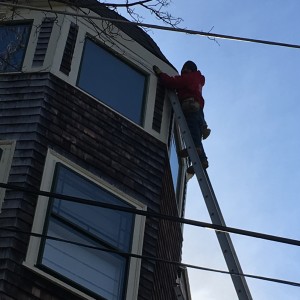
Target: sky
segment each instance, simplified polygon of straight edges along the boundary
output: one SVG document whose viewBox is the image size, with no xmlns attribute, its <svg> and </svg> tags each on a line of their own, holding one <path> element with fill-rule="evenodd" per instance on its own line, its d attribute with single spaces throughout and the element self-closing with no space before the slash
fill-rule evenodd
<svg viewBox="0 0 300 300">
<path fill-rule="evenodd" d="M 296 49 L 221 39 L 215 41 L 204 37 L 166 31 L 150 30 L 149 35 L 154 39 L 170 62 L 179 70 L 186 60 L 194 60 L 207 79 L 203 92 L 206 101 L 205 112 L 207 122 L 212 131 L 211 136 L 203 142 L 210 165 L 207 171 L 227 226 L 300 240 L 300 157 L 300 135 L 299 131 L 300 103 L 300 49 Z M 210 31 L 214 33 L 280 42 L 300 45 L 300 0 L 230 0 L 173 0 L 168 11 L 184 20 L 178 27 L 195 30 Z M 232 240 L 244 273 L 293 281 L 300 283 L 300 251 L 299 247 L 237 235 L 231 235 Z M 227 268 L 214 231 L 185 225 L 184 234 L 183 262 L 195 265 L 223 270 Z M 233 300 L 238 299 L 229 275 L 188 269 L 193 300 Z M 253 279 L 247 279 L 253 300 L 300 300 L 300 288 L 286 285 Z M 195 176 L 188 184 L 186 213 L 185 217 L 200 221 L 211 222 Z"/>
<path fill-rule="evenodd" d="M 206 101 L 205 110 L 206 120 L 212 131 L 210 137 L 203 142 L 210 165 L 207 171 L 227 226 L 293 239 L 300 240 L 300 125 L 300 49 L 221 39 L 212 40 L 206 37 L 175 32 L 151 29 L 146 31 L 153 38 L 169 61 L 179 70 L 186 60 L 193 60 L 206 78 L 203 94 Z M 193 30 L 300 45 L 300 0 L 172 0 L 168 10 L 172 15 L 184 19 L 178 27 Z M 280 279 L 300 283 L 300 251 L 299 247 L 239 235 L 230 235 L 244 273 L 247 274 Z M 184 225 L 183 263 L 228 271 L 214 231 L 202 228 Z M 193 300 L 238 300 L 230 275 L 192 269 L 188 269 L 191 291 Z M 250 291 L 254 300 L 300 300 L 300 288 L 256 279 L 247 279 Z M 211 222 L 196 177 L 188 182 L 185 218 L 206 222 Z M 166 25 L 149 17 L 145 15 L 145 22 Z M 116 0 L 102 2 L 122 2 Z"/>
<path fill-rule="evenodd" d="M 186 60 L 193 60 L 206 78 L 203 94 L 206 101 L 205 112 L 207 122 L 212 131 L 211 136 L 203 142 L 210 165 L 207 171 L 227 226 L 300 240 L 300 125 L 300 49 L 289 48 L 221 39 L 213 40 L 206 37 L 152 29 L 147 32 L 155 41 L 170 62 L 179 70 Z M 173 0 L 168 10 L 173 15 L 184 19 L 179 27 L 194 30 L 300 45 L 300 0 Z M 244 273 L 286 280 L 300 283 L 300 251 L 299 247 L 237 235 L 230 235 Z M 227 268 L 214 231 L 185 225 L 184 232 L 183 263 L 223 270 Z M 238 299 L 229 275 L 189 269 L 190 286 L 193 300 L 234 300 Z M 253 300 L 300 300 L 300 288 L 256 279 L 247 279 Z M 188 183 L 185 218 L 206 222 L 211 222 L 195 176 Z M 146 23 L 164 24 L 145 17 Z"/>
</svg>

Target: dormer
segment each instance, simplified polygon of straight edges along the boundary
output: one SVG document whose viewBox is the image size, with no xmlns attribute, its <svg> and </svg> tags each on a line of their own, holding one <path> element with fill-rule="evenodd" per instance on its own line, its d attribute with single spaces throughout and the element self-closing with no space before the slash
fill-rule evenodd
<svg viewBox="0 0 300 300">
<path fill-rule="evenodd" d="M 96 1 L 85 1 L 85 5 L 91 9 L 72 6 L 73 1 L 58 1 L 51 3 L 53 14 L 49 8 L 48 1 L 18 1 L 19 7 L 2 7 L 1 11 L 6 17 L 0 28 L 3 40 L 11 39 L 11 49 L 0 49 L 2 60 L 0 64 L 0 72 L 22 72 L 26 73 L 37 72 L 50 72 L 75 87 L 102 103 L 137 125 L 164 143 L 168 142 L 171 119 L 171 112 L 168 101 L 164 101 L 164 92 L 162 88 L 157 87 L 157 80 L 151 68 L 155 64 L 171 75 L 177 74 L 175 68 L 169 63 L 153 40 L 139 27 L 133 26 L 117 14 Z M 38 4 L 39 8 L 45 11 L 26 9 L 27 5 L 34 6 Z M 67 7 L 64 2 L 70 2 Z M 5 59 L 10 56 L 9 62 Z M 117 20 L 112 22 L 106 20 Z"/>
</svg>

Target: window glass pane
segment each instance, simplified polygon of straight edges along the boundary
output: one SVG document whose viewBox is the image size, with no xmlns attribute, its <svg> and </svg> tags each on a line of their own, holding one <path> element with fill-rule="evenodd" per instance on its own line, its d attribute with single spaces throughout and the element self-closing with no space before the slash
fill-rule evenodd
<svg viewBox="0 0 300 300">
<path fill-rule="evenodd" d="M 120 249 L 124 251 L 129 251 L 131 244 L 131 234 L 134 218 L 133 214 L 92 206 L 56 199 L 54 200 L 52 211 L 55 213 L 73 223 L 79 226 L 84 230 L 92 234 L 97 236 L 112 246 Z M 106 191 L 87 179 L 62 166 L 57 167 L 55 192 L 70 196 L 99 201 L 107 203 L 128 207 L 130 206 L 117 198 L 112 194 Z"/>
<path fill-rule="evenodd" d="M 5 72 L 10 72 L 19 71 L 22 69 L 22 65 L 30 33 L 31 25 L 27 24 L 26 25 L 22 24 L 6 24 L 4 25 L 0 25 L 0 73 Z"/>
<path fill-rule="evenodd" d="M 137 70 L 133 68 L 120 59 L 115 55 L 101 47 L 89 39 L 86 39 L 78 81 L 78 86 L 90 94 L 114 109 L 136 123 L 141 125 L 142 123 L 143 104 L 145 91 L 146 80 L 146 76 Z"/>
<path fill-rule="evenodd" d="M 174 130 L 171 138 L 170 151 L 170 163 L 172 176 L 174 189 L 176 193 L 180 167 L 179 162 L 178 156 L 177 155 L 177 151 L 174 133 Z"/>
<path fill-rule="evenodd" d="M 123 279 L 126 268 L 126 260 L 124 257 L 99 250 L 75 245 L 67 243 L 51 240 L 46 240 L 42 261 L 42 264 L 63 276 L 93 292 L 100 295 L 106 299 L 113 300 L 122 299 L 123 287 Z M 48 235 L 53 237 L 65 239 L 91 246 L 99 247 L 99 245 L 86 237 L 58 221 L 52 218 L 49 224 Z"/>
<path fill-rule="evenodd" d="M 68 281 L 74 282 L 78 285 L 100 295 L 106 299 L 121 300 L 124 294 L 126 279 L 128 259 L 122 255 L 65 243 L 48 239 L 44 239 L 41 244 L 39 263 L 50 270 L 59 274 Z M 135 218 L 133 214 L 98 207 L 59 199 L 51 199 L 48 220 L 45 224 L 45 234 L 67 240 L 112 250 L 130 252 L 131 248 L 134 222 Z M 91 181 L 60 164 L 57 164 L 52 188 L 53 192 L 81 198 L 115 204 L 120 206 L 129 207 L 129 205 Z"/>
</svg>

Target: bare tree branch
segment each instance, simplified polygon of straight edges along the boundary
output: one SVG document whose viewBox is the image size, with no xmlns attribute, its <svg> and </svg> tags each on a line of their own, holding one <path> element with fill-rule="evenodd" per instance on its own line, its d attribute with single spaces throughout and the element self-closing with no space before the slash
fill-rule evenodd
<svg viewBox="0 0 300 300">
<path fill-rule="evenodd" d="M 172 1 L 170 0 L 144 0 L 132 2 L 128 0 L 120 0 L 115 3 L 110 3 L 103 1 L 97 1 L 104 5 L 116 11 L 119 13 L 118 8 L 125 8 L 128 14 L 134 21 L 139 22 L 145 19 L 142 11 L 138 13 L 136 12 L 135 8 L 140 8 L 154 16 L 157 19 L 173 27 L 177 27 L 177 26 L 182 20 L 181 18 L 172 16 L 167 10 Z"/>
<path fill-rule="evenodd" d="M 136 1 L 138 2 L 129 3 L 128 0 L 126 0 L 126 4 L 119 4 L 105 3 L 107 2 L 103 3 L 107 6 L 112 7 L 128 7 L 144 4 L 148 2 L 150 2 L 153 0 Z"/>
<path fill-rule="evenodd" d="M 97 0 L 100 4 L 109 8 L 113 10 L 121 15 L 125 12 L 124 17 L 130 18 L 136 22 L 140 22 L 146 18 L 146 13 L 149 13 L 154 16 L 158 20 L 175 28 L 182 20 L 181 18 L 172 16 L 168 11 L 169 7 L 173 0 L 138 0 L 140 1 L 131 0 L 135 2 L 131 2 L 130 0 L 109 0 L 109 2 L 106 0 Z M 97 8 L 97 3 L 81 0 L 76 0 L 72 1 L 66 0 L 59 0 L 59 1 L 73 6 L 90 9 Z M 139 10 L 137 13 L 137 8 Z"/>
</svg>

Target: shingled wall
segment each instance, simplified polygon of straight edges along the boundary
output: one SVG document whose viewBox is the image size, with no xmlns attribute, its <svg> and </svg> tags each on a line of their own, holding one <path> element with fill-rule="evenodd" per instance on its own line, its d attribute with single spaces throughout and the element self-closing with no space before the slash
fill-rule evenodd
<svg viewBox="0 0 300 300">
<path fill-rule="evenodd" d="M 53 149 L 75 163 L 100 177 L 124 192 L 149 206 L 147 210 L 177 215 L 176 201 L 173 188 L 166 146 L 140 128 L 82 92 L 49 73 L 35 73 L 31 74 L 0 74 L 0 139 L 17 141 L 8 183 L 39 190 L 48 147 Z M 29 239 L 28 235 L 3 230 L 7 227 L 27 231 L 31 230 L 37 198 L 28 194 L 7 190 L 0 217 L 0 290 L 1 300 L 12 299 L 52 299 L 81 299 L 32 272 L 22 266 L 26 253 Z M 180 225 L 150 218 L 146 222 L 143 250 L 144 255 L 155 256 L 165 259 L 180 260 L 182 239 Z M 174 300 L 173 286 L 175 282 L 177 268 L 143 260 L 142 264 L 138 300 Z"/>
</svg>

